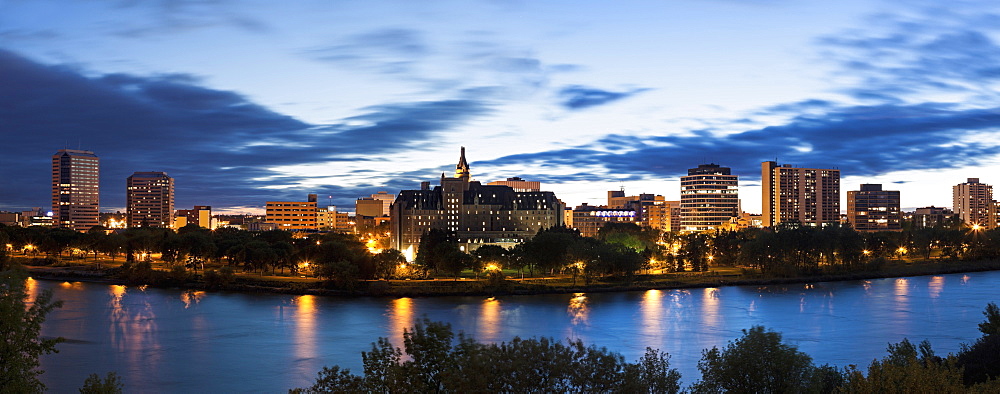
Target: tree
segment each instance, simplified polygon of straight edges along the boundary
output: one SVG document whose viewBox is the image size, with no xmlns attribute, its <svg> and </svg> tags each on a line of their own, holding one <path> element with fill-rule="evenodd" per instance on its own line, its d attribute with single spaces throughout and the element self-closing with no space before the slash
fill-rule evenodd
<svg viewBox="0 0 1000 394">
<path fill-rule="evenodd" d="M 386 249 L 373 257 L 373 262 L 375 270 L 375 277 L 388 280 L 392 277 L 396 270 L 397 266 L 407 263 L 404 255 L 399 251 L 395 249 Z"/>
<path fill-rule="evenodd" d="M 743 336 L 731 342 L 721 351 L 716 347 L 704 350 L 702 359 L 698 362 L 698 368 L 702 374 L 702 379 L 691 387 L 694 393 L 715 393 L 730 392 L 751 393 L 755 392 L 772 393 L 786 393 L 811 391 L 817 369 L 813 364 L 810 356 L 797 350 L 795 346 L 782 343 L 780 333 L 765 330 L 763 326 L 755 326 L 748 330 L 743 330 Z"/>
<path fill-rule="evenodd" d="M 38 369 L 40 355 L 56 352 L 55 345 L 63 341 L 63 338 L 43 339 L 39 336 L 42 323 L 49 312 L 62 305 L 61 301 L 52 302 L 52 293 L 48 291 L 43 292 L 35 298 L 31 306 L 26 308 L 28 297 L 25 287 L 26 274 L 19 270 L 0 271 L 0 339 L 0 387 L 5 392 L 42 392 L 46 388 L 37 377 L 44 372 Z"/>
<path fill-rule="evenodd" d="M 843 391 L 854 393 L 910 393 L 917 392 L 940 393 L 965 393 L 966 389 L 962 382 L 962 371 L 957 366 L 953 356 L 943 359 L 934 355 L 927 340 L 923 342 L 917 347 L 905 339 L 901 343 L 888 345 L 888 355 L 881 360 L 873 360 L 867 371 L 867 377 L 853 366 L 848 367 L 846 384 Z"/>
<path fill-rule="evenodd" d="M 121 378 L 114 372 L 109 372 L 103 379 L 95 373 L 88 376 L 85 381 L 83 386 L 79 390 L 81 394 L 122 394 L 124 385 Z"/>
<path fill-rule="evenodd" d="M 431 322 L 425 319 L 410 330 L 404 330 L 404 349 L 393 346 L 386 338 L 379 338 L 370 352 L 362 352 L 364 376 L 357 376 L 337 367 L 323 368 L 312 388 L 291 390 L 296 393 L 363 392 L 583 392 L 675 393 L 679 391 L 680 374 L 669 366 L 669 355 L 651 349 L 636 363 L 626 363 L 621 355 L 602 348 L 586 347 L 579 341 L 560 342 L 548 338 L 532 339 L 515 338 L 509 342 L 494 344 L 479 343 L 459 333 L 456 337 L 448 324 Z"/>
<path fill-rule="evenodd" d="M 970 385 L 1000 379 L 1000 310 L 995 303 L 989 303 L 983 313 L 986 317 L 985 321 L 979 324 L 979 329 L 984 335 L 970 345 L 963 345 L 957 356 L 957 366 L 963 368 L 964 383 Z"/>
</svg>

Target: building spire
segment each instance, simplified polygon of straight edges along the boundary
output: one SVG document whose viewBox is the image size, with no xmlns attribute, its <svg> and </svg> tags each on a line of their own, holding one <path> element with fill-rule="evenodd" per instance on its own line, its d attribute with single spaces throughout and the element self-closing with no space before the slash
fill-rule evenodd
<svg viewBox="0 0 1000 394">
<path fill-rule="evenodd" d="M 464 178 L 467 182 L 471 177 L 470 168 L 465 156 L 465 148 L 464 145 L 461 149 L 460 160 L 456 167 L 456 178 Z"/>
</svg>

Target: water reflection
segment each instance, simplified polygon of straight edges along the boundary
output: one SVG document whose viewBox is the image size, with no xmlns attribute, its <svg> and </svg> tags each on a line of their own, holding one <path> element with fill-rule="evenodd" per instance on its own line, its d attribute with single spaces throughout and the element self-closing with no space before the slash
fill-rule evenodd
<svg viewBox="0 0 1000 394">
<path fill-rule="evenodd" d="M 38 285 L 37 281 L 30 277 L 25 280 L 25 288 L 27 297 L 26 300 L 27 303 L 33 303 L 37 297 L 39 291 L 38 289 Z"/>
<path fill-rule="evenodd" d="M 69 290 L 83 290 L 83 283 L 81 282 L 63 282 L 59 285 L 64 289 Z"/>
<path fill-rule="evenodd" d="M 501 318 L 501 302 L 493 297 L 489 297 L 481 305 L 481 312 L 478 327 L 477 340 L 484 342 L 495 342 L 498 337 L 502 323 Z"/>
<path fill-rule="evenodd" d="M 718 296 L 718 288 L 706 288 L 702 290 L 703 294 L 702 299 L 702 324 L 713 327 L 717 326 L 720 320 L 719 311 L 720 304 Z"/>
<path fill-rule="evenodd" d="M 909 293 L 909 280 L 905 278 L 897 278 L 894 282 L 894 323 L 899 324 L 904 324 L 909 321 L 910 316 Z"/>
<path fill-rule="evenodd" d="M 571 318 L 572 325 L 588 324 L 589 312 L 588 299 L 585 293 L 574 293 L 574 297 L 570 299 L 567 312 Z"/>
<path fill-rule="evenodd" d="M 928 284 L 929 294 L 930 298 L 938 298 L 944 287 L 944 276 L 935 276 L 931 278 Z"/>
<path fill-rule="evenodd" d="M 661 290 L 648 290 L 643 294 L 640 306 L 642 332 L 645 346 L 657 348 L 661 342 L 657 340 L 663 333 L 663 301 L 664 295 Z"/>
<path fill-rule="evenodd" d="M 293 302 L 296 306 L 295 319 L 295 353 L 298 359 L 310 359 L 317 356 L 316 320 L 317 314 L 317 308 L 315 304 L 316 296 L 310 295 L 303 295 L 295 298 Z"/>
<path fill-rule="evenodd" d="M 394 345 L 401 347 L 403 346 L 403 330 L 408 329 L 414 325 L 413 299 L 406 297 L 391 300 L 389 319 L 389 332 L 387 336 Z"/>
<path fill-rule="evenodd" d="M 202 291 L 184 290 L 180 295 L 180 299 L 185 304 L 184 308 L 187 309 L 193 304 L 199 303 L 206 293 Z"/>
<path fill-rule="evenodd" d="M 131 297 L 126 286 L 118 285 L 112 285 L 108 288 L 110 298 L 108 303 L 109 309 L 109 338 L 111 346 L 125 355 L 131 365 L 143 365 L 148 370 L 155 370 L 158 365 L 162 354 L 156 317 L 153 306 L 145 296 Z M 126 376 L 126 379 L 143 379 L 138 375 Z M 126 301 L 135 301 L 131 303 Z"/>
</svg>

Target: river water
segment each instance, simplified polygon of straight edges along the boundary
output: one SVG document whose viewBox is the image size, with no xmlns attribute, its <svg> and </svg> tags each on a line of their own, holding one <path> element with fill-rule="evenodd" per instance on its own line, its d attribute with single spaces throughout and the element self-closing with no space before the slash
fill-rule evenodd
<svg viewBox="0 0 1000 394">
<path fill-rule="evenodd" d="M 49 288 L 65 306 L 52 312 L 43 326 L 43 337 L 64 337 L 68 341 L 58 345 L 59 353 L 42 357 L 43 380 L 52 392 L 76 392 L 88 374 L 115 371 L 123 377 L 128 392 L 280 392 L 309 385 L 323 366 L 340 365 L 360 374 L 361 354 L 381 335 L 401 346 L 401 332 L 422 317 L 443 321 L 481 341 L 506 341 L 516 336 L 572 338 L 619 352 L 632 362 L 649 346 L 670 353 L 672 366 L 680 370 L 685 385 L 698 379 L 697 365 L 702 349 L 724 345 L 755 324 L 783 333 L 785 340 L 812 356 L 817 363 L 866 365 L 874 358 L 884 356 L 886 345 L 907 338 L 914 342 L 929 339 L 938 354 L 958 351 L 960 344 L 978 338 L 977 326 L 987 303 L 1000 301 L 1000 271 L 975 273 L 808 284 L 582 294 L 487 297 L 365 298 L 248 294 L 32 280 L 27 284 L 32 295 Z"/>
</svg>

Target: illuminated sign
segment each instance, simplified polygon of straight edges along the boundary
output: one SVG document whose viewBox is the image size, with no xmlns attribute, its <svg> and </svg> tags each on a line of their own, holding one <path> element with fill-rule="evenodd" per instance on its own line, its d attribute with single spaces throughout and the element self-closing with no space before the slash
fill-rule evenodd
<svg viewBox="0 0 1000 394">
<path fill-rule="evenodd" d="M 626 210 L 628 211 L 595 211 L 591 212 L 591 216 L 602 217 L 635 217 L 635 211 Z"/>
</svg>

